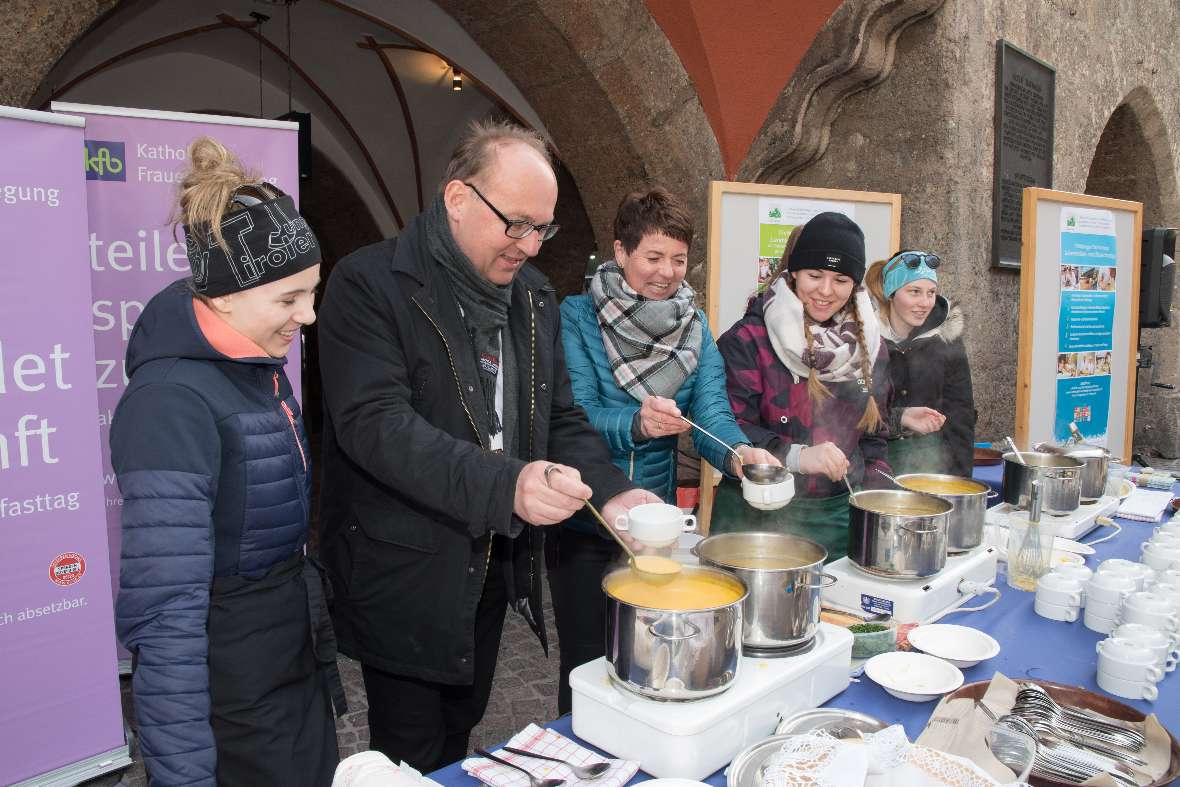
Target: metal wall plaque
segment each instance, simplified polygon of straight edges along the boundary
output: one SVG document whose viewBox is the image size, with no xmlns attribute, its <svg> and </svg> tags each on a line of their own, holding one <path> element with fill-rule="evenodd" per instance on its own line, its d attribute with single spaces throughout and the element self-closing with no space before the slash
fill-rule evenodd
<svg viewBox="0 0 1180 787">
<path fill-rule="evenodd" d="M 1055 99 L 1055 68 L 1001 39 L 997 43 L 997 63 L 994 172 L 993 177 L 992 266 L 1006 268 L 1020 268 L 1022 195 L 1025 186 L 1052 188 Z"/>
</svg>

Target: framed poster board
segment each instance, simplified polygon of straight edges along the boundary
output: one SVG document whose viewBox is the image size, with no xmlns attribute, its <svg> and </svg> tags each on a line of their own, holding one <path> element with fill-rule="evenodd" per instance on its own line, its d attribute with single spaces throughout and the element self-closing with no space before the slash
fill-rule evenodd
<svg viewBox="0 0 1180 787">
<path fill-rule="evenodd" d="M 1017 382 L 1016 443 L 1021 450 L 1042 441 L 1065 442 L 1070 436 L 1070 424 L 1074 422 L 1088 443 L 1106 446 L 1113 456 L 1129 464 L 1132 450 L 1136 379 L 1142 207 L 1140 203 L 1037 188 L 1024 189 Z"/>
<path fill-rule="evenodd" d="M 720 336 L 744 314 L 747 301 L 778 263 L 791 230 L 818 213 L 829 211 L 844 213 L 859 225 L 865 234 L 867 263 L 887 258 L 900 246 L 901 196 L 896 194 L 721 181 L 713 181 L 710 186 L 709 239 L 707 267 L 706 313 L 714 336 Z M 698 520 L 702 534 L 708 532 L 716 470 L 701 460 L 701 498 Z"/>
</svg>

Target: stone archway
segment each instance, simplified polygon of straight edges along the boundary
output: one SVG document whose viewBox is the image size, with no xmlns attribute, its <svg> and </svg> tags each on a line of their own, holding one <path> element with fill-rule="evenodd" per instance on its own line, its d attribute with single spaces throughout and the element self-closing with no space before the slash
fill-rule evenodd
<svg viewBox="0 0 1180 787">
<path fill-rule="evenodd" d="M 611 223 L 621 195 L 645 181 L 659 182 L 680 193 L 693 205 L 698 229 L 707 227 L 708 182 L 726 177 L 718 145 L 695 88 L 670 42 L 641 0 L 589 4 L 578 0 L 528 0 L 510 5 L 512 20 L 526 20 L 523 25 L 506 19 L 507 4 L 436 0 L 499 65 L 543 120 L 562 159 L 576 181 L 600 249 L 611 248 Z M 704 293 L 704 243 L 697 243 L 693 250 L 688 279 L 698 291 Z"/>
<path fill-rule="evenodd" d="M 1175 226 L 1180 219 L 1180 205 L 1174 161 L 1164 119 L 1152 94 L 1140 85 L 1130 92 L 1111 114 L 1096 146 L 1086 182 L 1085 193 L 1142 202 L 1144 209 L 1144 227 Z M 1152 347 L 1153 368 L 1141 370 L 1137 388 L 1134 444 L 1137 450 L 1149 450 L 1169 458 L 1180 457 L 1180 391 L 1159 387 L 1163 385 L 1180 386 L 1180 320 L 1169 327 L 1141 330 L 1140 345 Z"/>
<path fill-rule="evenodd" d="M 698 227 L 706 227 L 708 181 L 725 177 L 719 148 L 694 87 L 672 45 L 641 0 L 627 0 L 591 5 L 575 0 L 533 0 L 513 5 L 508 19 L 501 4 L 468 3 L 463 0 L 438 0 L 438 5 L 451 15 L 517 86 L 545 124 L 582 197 L 599 248 L 609 248 L 611 221 L 620 196 L 643 181 L 658 181 L 682 193 L 696 209 Z M 118 5 L 137 0 L 65 0 L 52 4 L 29 0 L 13 0 L 0 23 L 0 88 L 0 103 L 24 106 L 61 56 L 82 36 Z M 694 285 L 704 284 L 704 243 L 695 248 L 689 276 Z"/>
</svg>

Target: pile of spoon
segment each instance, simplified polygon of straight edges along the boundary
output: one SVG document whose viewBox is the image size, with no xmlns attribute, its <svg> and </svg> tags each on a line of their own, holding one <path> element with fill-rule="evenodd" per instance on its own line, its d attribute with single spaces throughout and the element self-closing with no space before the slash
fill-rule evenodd
<svg viewBox="0 0 1180 787">
<path fill-rule="evenodd" d="M 1021 683 L 1012 712 L 996 722 L 1023 731 L 1037 741 L 1037 753 L 1032 772 L 1036 775 L 1079 783 L 1101 773 L 1107 773 L 1118 782 L 1131 787 L 1138 784 L 1133 768 L 1143 768 L 1148 764 L 1138 754 L 1146 745 L 1146 738 L 1141 732 L 1112 722 L 1085 710 L 1060 705 L 1042 687 L 1029 683 Z"/>
</svg>

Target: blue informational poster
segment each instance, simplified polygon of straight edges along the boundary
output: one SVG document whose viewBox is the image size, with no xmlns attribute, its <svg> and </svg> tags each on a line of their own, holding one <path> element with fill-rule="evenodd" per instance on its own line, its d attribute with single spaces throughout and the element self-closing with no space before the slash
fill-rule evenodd
<svg viewBox="0 0 1180 787">
<path fill-rule="evenodd" d="M 1060 307 L 1059 312 L 1057 370 L 1057 393 L 1054 423 L 1054 440 L 1065 441 L 1071 437 L 1070 424 L 1074 423 L 1088 442 L 1105 446 L 1108 429 L 1116 290 L 1117 240 L 1113 215 L 1110 211 L 1066 206 L 1061 215 Z"/>
</svg>

